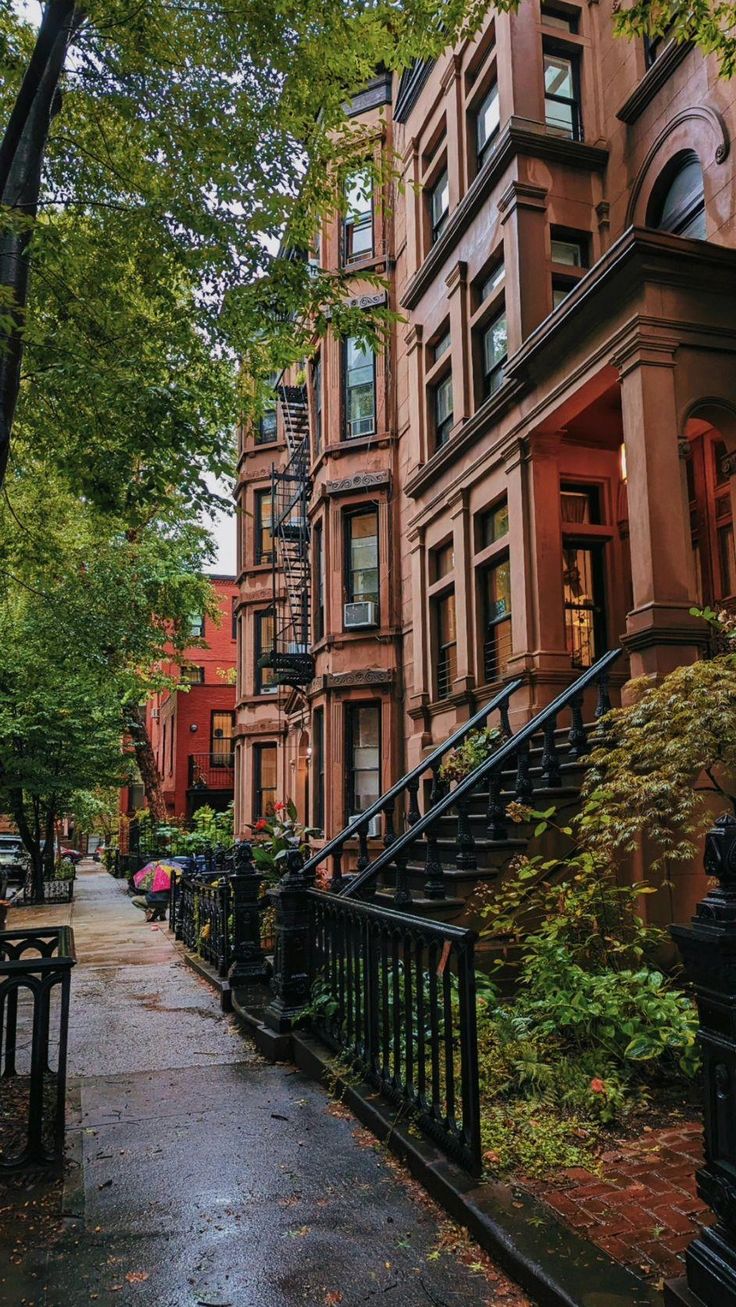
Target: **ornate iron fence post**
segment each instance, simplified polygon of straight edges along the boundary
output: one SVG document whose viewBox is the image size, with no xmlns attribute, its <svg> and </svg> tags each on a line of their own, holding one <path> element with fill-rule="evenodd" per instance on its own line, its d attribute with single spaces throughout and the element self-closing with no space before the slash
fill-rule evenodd
<svg viewBox="0 0 736 1307">
<path fill-rule="evenodd" d="M 314 875 L 304 871 L 304 858 L 299 848 L 294 848 L 287 854 L 287 872 L 273 892 L 276 909 L 276 946 L 274 972 L 272 983 L 273 997 L 264 1015 L 264 1022 L 269 1029 L 280 1034 L 290 1031 L 308 1004 L 311 984 L 311 951 L 312 917 L 308 893 L 314 882 Z"/>
<path fill-rule="evenodd" d="M 715 1213 L 717 1223 L 698 1234 L 686 1251 L 686 1276 L 665 1286 L 665 1301 L 671 1307 L 736 1307 L 736 1068 L 736 817 L 727 814 L 718 818 L 706 838 L 704 865 L 706 873 L 720 882 L 699 904 L 690 926 L 674 926 L 670 932 L 679 947 L 687 974 L 696 991 L 700 1021 L 698 1037 L 703 1060 L 705 1165 L 697 1172 L 698 1193 Z"/>
<path fill-rule="evenodd" d="M 253 860 L 251 844 L 247 841 L 240 841 L 235 848 L 234 858 L 235 870 L 230 882 L 232 893 L 232 952 L 233 960 L 229 975 L 231 988 L 251 982 L 265 979 L 269 971 L 261 948 L 259 899 L 263 877 L 256 870 Z"/>
</svg>

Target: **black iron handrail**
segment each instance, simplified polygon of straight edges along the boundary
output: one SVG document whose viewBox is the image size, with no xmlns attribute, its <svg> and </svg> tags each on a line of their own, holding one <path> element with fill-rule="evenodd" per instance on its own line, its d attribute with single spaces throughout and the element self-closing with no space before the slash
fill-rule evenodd
<svg viewBox="0 0 736 1307">
<path fill-rule="evenodd" d="M 450 749 L 458 745 L 467 734 L 483 724 L 490 714 L 497 709 L 501 712 L 503 730 L 510 736 L 511 732 L 507 714 L 510 697 L 523 683 L 522 677 L 513 680 L 451 735 L 398 781 L 321 848 L 309 858 L 305 865 L 305 871 L 311 872 L 331 854 L 341 849 L 347 841 L 365 832 L 371 821 L 393 804 L 400 795 L 408 792 L 413 784 L 418 784 L 422 776 L 437 766 Z M 418 824 L 415 820 L 411 828 L 416 831 Z"/>
<path fill-rule="evenodd" d="M 579 708 L 584 691 L 597 680 L 601 687 L 602 699 L 596 712 L 600 716 L 610 707 L 605 692 L 606 679 L 609 668 L 622 654 L 621 648 L 608 652 L 582 674 L 568 687 L 443 797 L 439 800 L 403 834 L 396 837 L 378 858 L 360 871 L 358 875 L 336 890 L 344 897 L 351 897 L 397 859 L 408 860 L 410 846 L 414 843 L 443 816 L 471 795 L 486 778 L 505 769 L 511 759 L 516 759 L 529 745 L 532 737 L 551 725 L 554 729 L 558 714 L 567 707 Z M 581 717 L 579 728 L 584 733 Z"/>
</svg>

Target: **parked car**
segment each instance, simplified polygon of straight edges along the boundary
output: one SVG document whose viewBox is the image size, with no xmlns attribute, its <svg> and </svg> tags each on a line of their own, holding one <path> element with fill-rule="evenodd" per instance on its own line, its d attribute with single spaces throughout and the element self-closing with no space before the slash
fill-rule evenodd
<svg viewBox="0 0 736 1307">
<path fill-rule="evenodd" d="M 30 858 L 19 836 L 11 833 L 0 834 L 0 874 L 7 877 L 9 883 L 13 882 L 23 884 L 30 867 Z"/>
<path fill-rule="evenodd" d="M 85 855 L 80 851 L 70 848 L 62 847 L 60 850 L 60 857 L 63 859 L 67 859 L 76 864 L 83 859 Z"/>
</svg>

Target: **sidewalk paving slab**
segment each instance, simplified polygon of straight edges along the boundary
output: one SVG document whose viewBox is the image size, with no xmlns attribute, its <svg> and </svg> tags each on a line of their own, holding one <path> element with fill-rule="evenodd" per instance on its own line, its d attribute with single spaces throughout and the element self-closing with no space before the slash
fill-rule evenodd
<svg viewBox="0 0 736 1307">
<path fill-rule="evenodd" d="M 391 1303 L 407 1307 L 521 1307 L 529 1301 L 435 1206 L 345 1109 L 299 1071 L 263 1062 L 242 1039 L 233 1018 L 222 1017 L 210 988 L 183 964 L 165 929 L 153 931 L 127 897 L 120 883 L 88 864 L 81 869 L 72 906 L 16 911 L 13 922 L 69 923 L 74 927 L 78 961 L 73 975 L 69 1054 L 71 1116 L 68 1137 L 70 1159 L 63 1194 L 50 1182 L 24 1189 L 22 1182 L 0 1186 L 0 1305 L 4 1307 L 81 1307 L 91 1303 L 145 1307 L 327 1307 Z"/>
</svg>

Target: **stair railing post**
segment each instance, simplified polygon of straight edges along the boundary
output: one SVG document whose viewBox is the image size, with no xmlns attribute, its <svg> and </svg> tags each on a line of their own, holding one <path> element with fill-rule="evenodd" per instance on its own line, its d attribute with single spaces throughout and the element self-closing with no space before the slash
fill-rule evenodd
<svg viewBox="0 0 736 1307">
<path fill-rule="evenodd" d="M 455 806 L 457 815 L 457 833 L 456 844 L 457 848 L 455 861 L 457 868 L 465 870 L 473 870 L 477 868 L 477 860 L 469 815 L 470 801 L 469 795 L 465 795 L 458 799 Z"/>
<path fill-rule="evenodd" d="M 489 792 L 487 814 L 487 832 L 490 839 L 497 840 L 505 840 L 508 836 L 508 829 L 506 817 L 506 807 L 502 799 L 503 780 L 500 771 L 493 771 L 489 777 Z"/>
<path fill-rule="evenodd" d="M 253 859 L 251 843 L 247 841 L 241 841 L 236 844 L 234 856 L 235 871 L 230 879 L 232 910 L 232 964 L 229 971 L 230 989 L 249 983 L 265 979 L 268 974 L 268 967 L 261 946 L 260 921 L 261 916 L 259 903 L 263 877 L 256 869 Z"/>
<path fill-rule="evenodd" d="M 570 755 L 576 759 L 583 757 L 587 751 L 587 739 L 583 716 L 583 697 L 582 692 L 576 692 L 570 701 L 571 717 L 571 725 L 568 737 Z"/>
<path fill-rule="evenodd" d="M 709 890 L 689 925 L 670 928 L 681 955 L 687 975 L 695 990 L 700 1021 L 698 1039 L 703 1061 L 704 1133 L 705 1163 L 697 1173 L 697 1192 L 715 1213 L 716 1224 L 702 1230 L 689 1245 L 685 1256 L 686 1276 L 665 1285 L 665 1303 L 670 1307 L 726 1307 L 736 1303 L 736 1135 L 732 1126 L 736 1116 L 736 818 L 728 813 L 717 818 L 705 841 L 704 869 L 708 876 L 718 878 L 718 886 Z"/>
<path fill-rule="evenodd" d="M 409 782 L 407 786 L 408 802 L 406 817 L 407 825 L 412 826 L 418 821 L 421 815 L 419 807 L 418 798 L 419 786 L 420 782 L 418 777 L 413 781 Z"/>
<path fill-rule="evenodd" d="M 544 727 L 544 741 L 541 765 L 543 777 L 548 787 L 557 789 L 561 784 L 561 776 L 559 758 L 556 741 L 556 721 L 549 720 Z"/>
<path fill-rule="evenodd" d="M 287 854 L 287 871 L 272 894 L 276 909 L 276 946 L 274 972 L 271 984 L 273 996 L 264 1014 L 265 1025 L 272 1031 L 285 1034 L 292 1029 L 308 1005 L 312 981 L 312 914 L 309 894 L 314 882 L 314 875 L 304 871 L 304 856 L 297 846 Z"/>
<path fill-rule="evenodd" d="M 426 832 L 425 840 L 426 848 L 425 869 L 426 877 L 424 889 L 425 897 L 434 900 L 442 900 L 446 898 L 446 891 L 444 873 L 437 840 L 435 825 L 431 825 Z"/>
</svg>

